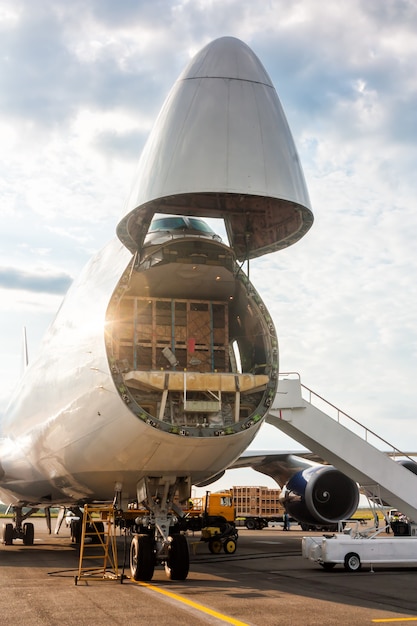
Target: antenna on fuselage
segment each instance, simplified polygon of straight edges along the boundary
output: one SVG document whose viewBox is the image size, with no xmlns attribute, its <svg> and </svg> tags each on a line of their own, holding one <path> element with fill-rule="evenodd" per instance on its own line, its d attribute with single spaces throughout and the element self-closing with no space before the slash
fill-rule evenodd
<svg viewBox="0 0 417 626">
<path fill-rule="evenodd" d="M 26 328 L 24 325 L 23 329 L 22 346 L 22 366 L 23 374 L 26 369 L 29 363 L 28 346 L 27 341 L 27 337 Z"/>
</svg>

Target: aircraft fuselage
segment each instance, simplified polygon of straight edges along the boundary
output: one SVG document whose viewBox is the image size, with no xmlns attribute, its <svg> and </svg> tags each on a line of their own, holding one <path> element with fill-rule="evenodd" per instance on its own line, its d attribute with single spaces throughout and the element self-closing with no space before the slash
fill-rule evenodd
<svg viewBox="0 0 417 626">
<path fill-rule="evenodd" d="M 186 235 L 144 248 L 140 261 L 115 240 L 94 258 L 70 290 L 43 344 L 40 357 L 29 370 L 3 424 L 3 436 L 9 440 L 9 453 L 3 452 L 1 462 L 10 497 L 32 503 L 85 501 L 111 498 L 115 482 L 122 483 L 125 497 L 135 498 L 137 482 L 144 476 L 172 474 L 187 477 L 192 484 L 204 481 L 220 472 L 238 457 L 254 437 L 275 394 L 278 366 L 277 340 L 272 322 L 256 291 L 236 263 L 231 249 L 212 238 Z M 175 360 L 171 363 L 164 355 L 167 348 Z M 7 499 L 4 487 L 1 495 Z"/>
</svg>

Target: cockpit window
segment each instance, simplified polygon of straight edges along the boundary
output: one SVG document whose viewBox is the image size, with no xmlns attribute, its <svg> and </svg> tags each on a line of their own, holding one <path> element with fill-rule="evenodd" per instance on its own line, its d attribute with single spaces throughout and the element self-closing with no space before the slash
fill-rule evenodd
<svg viewBox="0 0 417 626">
<path fill-rule="evenodd" d="M 144 246 L 151 246 L 160 245 L 165 241 L 181 238 L 193 237 L 196 238 L 206 238 L 221 242 L 221 237 L 217 235 L 206 222 L 199 218 L 184 216 L 167 215 L 163 216 L 154 217 L 151 223 L 148 231 L 145 237 Z"/>
<path fill-rule="evenodd" d="M 183 229 L 199 231 L 205 234 L 213 235 L 214 232 L 207 223 L 200 219 L 189 217 L 185 218 L 180 216 L 176 217 L 171 217 L 157 218 L 152 220 L 149 230 L 149 232 L 154 232 L 162 230 L 176 230 Z"/>
<path fill-rule="evenodd" d="M 201 220 L 200 220 L 193 218 L 188 218 L 189 225 L 192 229 L 200 231 L 206 233 L 210 234 L 214 234 L 214 231 L 208 226 L 209 225 Z"/>
<path fill-rule="evenodd" d="M 167 230 L 182 229 L 187 228 L 187 225 L 182 217 L 169 217 L 165 218 L 153 219 L 148 232 L 152 232 L 160 230 Z"/>
</svg>

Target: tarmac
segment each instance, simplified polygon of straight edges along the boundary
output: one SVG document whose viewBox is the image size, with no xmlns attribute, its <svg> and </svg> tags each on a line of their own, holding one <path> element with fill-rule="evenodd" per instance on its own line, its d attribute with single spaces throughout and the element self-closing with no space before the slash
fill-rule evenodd
<svg viewBox="0 0 417 626">
<path fill-rule="evenodd" d="M 301 539 L 306 533 L 294 527 L 287 533 L 279 527 L 255 531 L 239 529 L 238 547 L 233 555 L 211 554 L 206 543 L 199 541 L 199 534 L 190 537 L 190 572 L 186 581 L 169 581 L 163 568 L 157 568 L 150 584 L 130 581 L 128 565 L 125 570 L 126 578 L 89 579 L 83 576 L 75 585 L 75 578 L 79 572 L 79 549 L 71 543 L 68 529 L 63 527 L 58 535 L 48 534 L 44 520 L 38 517 L 35 521 L 35 542 L 33 546 L 25 546 L 17 539 L 12 546 L 0 545 L 0 613 L 3 623 L 42 625 L 73 624 L 78 626 L 142 624 L 159 626 L 172 625 L 188 626 L 231 624 L 238 626 L 314 626 L 356 626 L 376 624 L 417 624 L 417 567 L 388 568 L 384 567 L 363 568 L 360 572 L 348 573 L 339 565 L 329 572 L 301 557 Z M 117 538 L 119 574 L 123 571 L 125 537 Z"/>
</svg>

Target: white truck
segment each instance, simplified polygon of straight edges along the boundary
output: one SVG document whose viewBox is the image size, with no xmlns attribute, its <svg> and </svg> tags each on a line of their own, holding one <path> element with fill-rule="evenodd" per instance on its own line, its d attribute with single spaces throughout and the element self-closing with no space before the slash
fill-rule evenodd
<svg viewBox="0 0 417 626">
<path fill-rule="evenodd" d="M 385 534 L 379 537 L 382 529 L 367 537 L 360 533 L 339 533 L 329 534 L 319 537 L 302 537 L 302 556 L 315 562 L 327 570 L 332 570 L 338 563 L 343 565 L 348 572 L 358 572 L 363 564 L 369 565 L 384 564 L 401 566 L 399 565 L 411 564 L 417 566 L 417 536 L 393 537 Z"/>
</svg>

